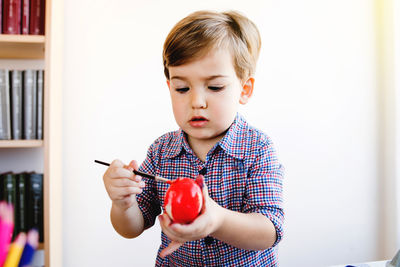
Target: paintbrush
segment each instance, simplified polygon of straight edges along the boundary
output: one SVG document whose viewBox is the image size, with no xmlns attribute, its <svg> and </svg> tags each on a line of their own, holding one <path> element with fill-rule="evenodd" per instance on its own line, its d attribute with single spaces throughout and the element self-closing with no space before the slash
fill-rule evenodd
<svg viewBox="0 0 400 267">
<path fill-rule="evenodd" d="M 165 182 L 166 183 L 171 184 L 173 181 L 167 179 L 162 177 L 149 174 L 145 173 L 135 170 L 133 170 L 133 173 L 142 177 L 144 177 L 156 180 L 157 181 Z M 96 160 L 93 161 L 96 163 L 98 163 L 106 166 L 110 166 L 110 164 L 102 161 Z"/>
</svg>

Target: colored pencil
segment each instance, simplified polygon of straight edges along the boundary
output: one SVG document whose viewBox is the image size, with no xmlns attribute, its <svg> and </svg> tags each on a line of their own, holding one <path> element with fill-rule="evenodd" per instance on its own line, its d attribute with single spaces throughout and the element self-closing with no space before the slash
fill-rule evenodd
<svg viewBox="0 0 400 267">
<path fill-rule="evenodd" d="M 28 232 L 27 237 L 27 241 L 24 248 L 18 267 L 22 267 L 27 266 L 31 263 L 35 251 L 38 246 L 39 242 L 39 234 L 37 230 L 36 229 L 32 229 Z"/>
<path fill-rule="evenodd" d="M 133 172 L 137 175 L 148 178 L 158 180 L 156 181 L 161 181 L 170 184 L 172 183 L 172 181 L 162 177 L 149 174 L 138 171 L 137 170 L 133 170 Z M 98 163 L 106 166 L 110 166 L 110 164 L 102 161 L 96 160 L 93 161 L 96 163 Z"/>
<path fill-rule="evenodd" d="M 4 267 L 18 267 L 19 262 L 24 248 L 26 243 L 26 239 L 27 239 L 26 233 L 22 232 L 17 235 L 17 236 L 15 240 L 10 246 L 6 261 L 5 260 Z"/>
<path fill-rule="evenodd" d="M 5 203 L 7 202 L 0 202 L 0 266 L 3 266 L 3 264 L 6 259 L 9 247 L 11 240 L 14 227 L 13 210 L 13 206 L 10 204 Z"/>
</svg>

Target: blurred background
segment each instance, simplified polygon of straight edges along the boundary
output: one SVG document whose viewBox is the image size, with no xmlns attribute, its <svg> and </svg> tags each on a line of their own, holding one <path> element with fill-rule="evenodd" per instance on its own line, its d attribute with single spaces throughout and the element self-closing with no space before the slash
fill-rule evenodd
<svg viewBox="0 0 400 267">
<path fill-rule="evenodd" d="M 400 45 L 399 1 L 393 0 L 257 0 L 149 1 L 125 0 L 65 0 L 64 25 L 63 152 L 62 214 L 63 218 L 63 266 L 153 266 L 160 241 L 160 228 L 157 224 L 135 240 L 123 239 L 114 231 L 109 219 L 111 204 L 101 179 L 106 167 L 92 163 L 94 159 L 109 161 L 118 158 L 127 163 L 132 159 L 142 161 L 150 144 L 163 133 L 177 129 L 173 116 L 163 70 L 161 53 L 165 37 L 176 22 L 193 11 L 204 9 L 221 11 L 238 10 L 255 22 L 261 33 L 263 45 L 257 68 L 254 97 L 241 110 L 250 123 L 268 134 L 275 143 L 280 160 L 287 169 L 284 182 L 285 228 L 286 234 L 279 246 L 280 266 L 320 266 L 390 259 L 400 247 L 399 162 L 400 148 L 399 117 L 400 97 Z"/>
</svg>

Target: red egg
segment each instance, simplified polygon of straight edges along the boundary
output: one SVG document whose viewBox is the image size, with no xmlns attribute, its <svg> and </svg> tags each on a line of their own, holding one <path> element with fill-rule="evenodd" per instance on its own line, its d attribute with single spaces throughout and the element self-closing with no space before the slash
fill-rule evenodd
<svg viewBox="0 0 400 267">
<path fill-rule="evenodd" d="M 165 210 L 174 222 L 184 224 L 191 223 L 199 214 L 202 208 L 203 201 L 203 197 L 201 188 L 194 180 L 187 178 L 179 178 L 172 182 L 169 188 L 166 193 L 164 201 L 164 206 Z"/>
</svg>

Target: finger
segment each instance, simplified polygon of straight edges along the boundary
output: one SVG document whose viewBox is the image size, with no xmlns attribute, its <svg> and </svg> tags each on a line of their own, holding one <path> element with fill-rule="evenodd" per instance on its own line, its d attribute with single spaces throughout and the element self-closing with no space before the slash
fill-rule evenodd
<svg viewBox="0 0 400 267">
<path fill-rule="evenodd" d="M 175 223 L 170 226 L 170 229 L 176 234 L 174 235 L 185 237 L 185 239 L 190 240 L 196 240 L 201 238 L 205 236 L 203 232 L 207 228 L 208 222 L 206 216 L 201 215 L 195 219 L 192 223 L 188 224 L 177 224 Z"/>
<path fill-rule="evenodd" d="M 138 170 L 138 163 L 134 160 L 132 160 L 126 168 L 132 172 L 134 171 L 132 170 Z M 134 174 L 133 176 L 133 180 L 138 181 L 138 182 L 142 180 L 142 177 L 139 175 Z"/>
<path fill-rule="evenodd" d="M 183 243 L 174 241 L 171 241 L 168 246 L 161 251 L 160 255 L 162 258 L 166 257 L 166 256 L 171 254 L 178 249 L 183 245 Z"/>
<path fill-rule="evenodd" d="M 162 213 L 164 214 L 161 214 L 163 220 L 167 226 L 170 226 L 173 222 L 169 215 L 166 213 Z"/>
<path fill-rule="evenodd" d="M 198 184 L 201 189 L 203 189 L 204 185 L 204 176 L 200 174 L 198 175 L 197 176 L 195 180 L 197 184 Z"/>
<path fill-rule="evenodd" d="M 110 169 L 110 175 L 109 175 L 112 179 L 119 178 L 133 178 L 133 174 L 134 175 L 132 172 L 125 168 L 118 167 L 114 167 Z"/>
<path fill-rule="evenodd" d="M 118 159 L 116 159 L 111 162 L 110 167 L 124 167 L 124 163 L 120 160 Z"/>
<path fill-rule="evenodd" d="M 131 171 L 135 170 L 134 169 L 133 163 L 134 161 L 133 159 L 128 165 L 124 166 L 125 168 Z"/>
<path fill-rule="evenodd" d="M 138 170 L 138 166 L 139 167 L 137 162 L 135 161 L 137 160 L 132 160 L 130 163 L 130 167 L 131 165 L 133 169 Z"/>
<path fill-rule="evenodd" d="M 202 208 L 200 212 L 201 214 L 204 213 L 206 206 L 207 199 L 209 198 L 208 189 L 208 188 L 205 182 L 204 183 L 204 179 L 203 175 L 198 175 L 196 178 L 196 182 L 200 187 L 202 189 L 203 199 L 203 203 Z"/>
<path fill-rule="evenodd" d="M 142 193 L 142 189 L 137 187 L 121 187 L 117 188 L 113 188 L 110 193 L 110 197 L 111 199 L 120 200 L 127 196 L 134 194 L 138 194 Z"/>
<path fill-rule="evenodd" d="M 162 230 L 167 237 L 171 240 L 173 240 L 181 242 L 185 242 L 186 240 L 179 236 L 170 228 L 169 224 L 170 224 L 166 218 L 166 216 L 159 215 L 158 218 L 160 222 L 160 227 L 161 225 Z"/>
<path fill-rule="evenodd" d="M 158 217 L 161 226 L 164 232 L 165 229 L 166 232 L 170 232 L 169 225 L 170 227 L 171 221 L 168 216 L 164 213 L 159 216 Z"/>
<path fill-rule="evenodd" d="M 132 180 L 128 178 L 122 178 L 118 179 L 114 179 L 111 183 L 113 187 L 135 187 L 144 188 L 145 186 L 145 182 L 143 181 L 137 182 Z"/>
</svg>

